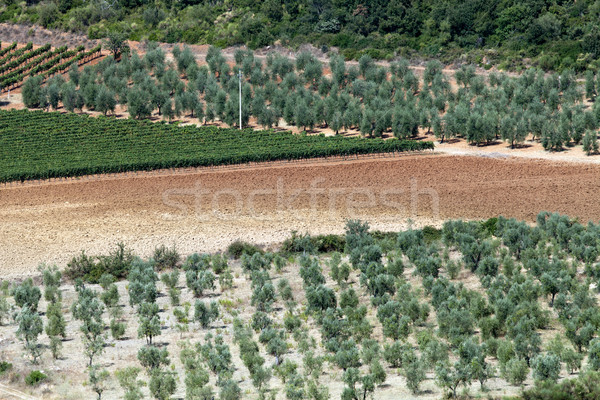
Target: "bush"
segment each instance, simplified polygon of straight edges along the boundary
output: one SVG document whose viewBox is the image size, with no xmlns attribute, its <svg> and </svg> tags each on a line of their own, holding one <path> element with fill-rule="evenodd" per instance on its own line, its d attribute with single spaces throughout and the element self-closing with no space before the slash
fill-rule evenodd
<svg viewBox="0 0 600 400">
<path fill-rule="evenodd" d="M 35 370 L 25 377 L 25 383 L 28 385 L 33 386 L 37 385 L 48 378 L 47 375 L 37 370 Z"/>
<path fill-rule="evenodd" d="M 1 375 L 8 371 L 12 369 L 13 365 L 14 364 L 5 361 L 1 361 L 0 364 L 0 375 Z"/>
<path fill-rule="evenodd" d="M 255 253 L 264 254 L 264 251 L 257 246 L 240 240 L 236 240 L 228 246 L 227 251 L 226 249 L 226 254 L 235 259 L 239 259 L 243 254 L 247 254 L 250 256 L 254 255 Z"/>
<path fill-rule="evenodd" d="M 558 379 L 561 367 L 561 365 L 559 357 L 551 353 L 549 353 L 544 355 L 540 354 L 533 359 L 532 362 L 533 375 L 536 381 L 545 381 L 556 382 Z"/>
<path fill-rule="evenodd" d="M 493 218 L 489 218 L 488 220 L 482 222 L 481 224 L 483 229 L 487 234 L 491 236 L 495 235 L 497 227 L 498 222 L 498 218 L 494 217 Z"/>
<path fill-rule="evenodd" d="M 432 243 L 432 242 L 440 240 L 442 237 L 442 231 L 439 229 L 435 228 L 431 226 L 426 226 L 422 229 L 423 237 L 423 238 L 426 243 Z"/>
<path fill-rule="evenodd" d="M 335 235 L 332 234 L 328 235 L 321 235 L 310 237 L 319 253 L 343 252 L 345 245 L 345 237 L 341 235 Z"/>
<path fill-rule="evenodd" d="M 153 257 L 155 268 L 158 272 L 164 269 L 171 269 L 176 267 L 180 261 L 181 257 L 175 247 L 170 249 L 163 245 L 159 246 L 154 251 Z"/>
<path fill-rule="evenodd" d="M 509 383 L 515 386 L 519 386 L 526 380 L 529 369 L 525 360 L 517 358 L 512 358 L 506 365 L 506 376 Z"/>
<path fill-rule="evenodd" d="M 291 237 L 284 240 L 281 247 L 280 252 L 286 254 L 302 253 L 311 254 L 315 253 L 317 251 L 316 244 L 314 240 L 310 235 L 306 234 L 300 235 L 295 231 L 293 231 Z"/>
<path fill-rule="evenodd" d="M 545 381 L 536 382 L 536 386 L 523 392 L 522 397 L 525 400 L 594 400 L 600 398 L 600 385 L 597 384 L 600 380 L 600 374 L 597 372 L 590 371 L 581 375 L 575 379 L 565 380 L 557 384 Z"/>
<path fill-rule="evenodd" d="M 92 271 L 96 266 L 95 257 L 91 257 L 86 254 L 83 250 L 80 255 L 72 258 L 71 261 L 69 261 L 65 270 L 65 275 L 68 279 L 72 280 L 81 279 L 85 279 L 86 275 Z"/>
<path fill-rule="evenodd" d="M 80 278 L 89 283 L 99 283 L 101 277 L 105 274 L 110 274 L 118 279 L 122 279 L 126 277 L 129 270 L 134 259 L 134 256 L 131 250 L 127 249 L 123 243 L 118 243 L 116 249 L 107 256 L 100 256 L 96 257 L 87 255 L 84 251 L 78 256 L 74 257 L 67 265 L 65 272 L 66 277 L 72 280 Z"/>
</svg>

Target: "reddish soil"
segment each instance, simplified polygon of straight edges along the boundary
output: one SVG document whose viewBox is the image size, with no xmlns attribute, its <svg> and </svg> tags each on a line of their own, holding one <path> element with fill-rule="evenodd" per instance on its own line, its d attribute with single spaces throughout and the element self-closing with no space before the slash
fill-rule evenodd
<svg viewBox="0 0 600 400">
<path fill-rule="evenodd" d="M 564 163 L 516 158 L 498 159 L 472 156 L 420 155 L 389 159 L 365 160 L 297 165 L 259 166 L 233 170 L 201 170 L 184 173 L 151 173 L 115 175 L 98 179 L 73 179 L 49 183 L 6 186 L 0 189 L 0 247 L 6 250 L 0 254 L 0 274 L 20 275 L 34 271 L 39 262 L 58 263 L 60 267 L 84 248 L 88 254 L 105 253 L 119 241 L 123 241 L 141 255 L 149 256 L 156 245 L 175 244 L 182 253 L 222 250 L 236 238 L 262 244 L 280 243 L 293 230 L 314 233 L 342 233 L 345 219 L 356 218 L 368 220 L 375 229 L 400 230 L 410 224 L 409 217 L 416 226 L 438 225 L 447 218 L 479 219 L 502 215 L 533 221 L 540 210 L 557 211 L 587 221 L 600 219 L 600 181 L 600 166 L 581 163 Z M 439 211 L 434 210 L 433 197 L 439 199 Z"/>
</svg>

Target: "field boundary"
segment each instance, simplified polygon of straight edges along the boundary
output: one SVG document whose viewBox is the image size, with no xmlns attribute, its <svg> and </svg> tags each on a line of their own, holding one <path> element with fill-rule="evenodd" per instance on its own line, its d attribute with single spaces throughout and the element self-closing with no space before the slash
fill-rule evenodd
<svg viewBox="0 0 600 400">
<path fill-rule="evenodd" d="M 1 182 L 3 189 L 37 186 L 41 186 L 65 183 L 78 182 L 86 182 L 121 179 L 140 178 L 151 176 L 161 176 L 184 175 L 193 173 L 208 172 L 223 172 L 241 170 L 247 170 L 257 168 L 274 168 L 282 166 L 299 166 L 317 164 L 339 163 L 368 160 L 394 159 L 409 156 L 442 155 L 444 153 L 433 150 L 420 150 L 418 151 L 400 151 L 376 153 L 347 155 L 340 155 L 324 157 L 256 162 L 252 162 L 236 164 L 227 164 L 211 166 L 191 167 L 173 168 L 165 169 L 130 171 L 114 173 L 84 175 L 71 177 L 61 177 L 46 179 L 39 179 L 20 181 Z"/>
</svg>

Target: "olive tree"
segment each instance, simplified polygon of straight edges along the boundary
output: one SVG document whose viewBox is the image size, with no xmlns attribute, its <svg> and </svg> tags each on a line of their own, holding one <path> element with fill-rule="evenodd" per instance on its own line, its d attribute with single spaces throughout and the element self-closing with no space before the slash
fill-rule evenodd
<svg viewBox="0 0 600 400">
<path fill-rule="evenodd" d="M 547 353 L 545 354 L 540 354 L 533 358 L 531 363 L 532 365 L 533 376 L 536 381 L 546 381 L 555 383 L 558 379 L 561 367 L 560 357 L 551 353 Z"/>
<path fill-rule="evenodd" d="M 28 278 L 19 285 L 15 286 L 12 292 L 15 302 L 17 306 L 22 308 L 26 307 L 30 309 L 31 312 L 36 312 L 38 307 L 39 301 L 41 297 L 41 292 L 39 288 L 33 284 L 33 280 L 30 278 Z"/>
<path fill-rule="evenodd" d="M 66 324 L 62 310 L 62 304 L 59 302 L 49 303 L 46 314 L 48 320 L 45 329 L 46 333 L 50 339 L 50 348 L 54 359 L 58 359 L 60 355 L 60 350 L 62 346 L 62 339 L 66 338 Z"/>
<path fill-rule="evenodd" d="M 155 303 L 142 303 L 139 310 L 139 315 L 138 338 L 145 338 L 148 345 L 151 345 L 154 337 L 160 335 L 161 327 L 161 323 L 159 315 L 159 306 Z"/>
<path fill-rule="evenodd" d="M 137 367 L 130 367 L 132 366 L 120 369 L 115 372 L 115 376 L 124 392 L 123 400 L 140 400 L 144 398 L 143 392 L 141 391 L 141 387 L 146 383 L 137 379 L 138 376 L 141 371 L 141 369 Z"/>
<path fill-rule="evenodd" d="M 88 366 L 92 366 L 93 358 L 104 351 L 105 339 L 103 335 L 105 324 L 102 318 L 104 307 L 98 298 L 97 294 L 90 289 L 85 287 L 81 282 L 77 282 L 76 288 L 78 295 L 77 301 L 72 306 L 72 314 L 74 319 L 81 321 L 80 330 L 83 336 L 84 349 L 84 353 L 88 359 Z"/>
<path fill-rule="evenodd" d="M 37 312 L 31 310 L 28 306 L 24 306 L 15 318 L 18 325 L 18 329 L 16 333 L 17 337 L 21 339 L 24 343 L 24 348 L 32 357 L 34 364 L 37 364 L 38 360 L 41 355 L 42 350 L 38 343 L 37 339 L 43 330 L 43 323 L 41 318 Z"/>
</svg>

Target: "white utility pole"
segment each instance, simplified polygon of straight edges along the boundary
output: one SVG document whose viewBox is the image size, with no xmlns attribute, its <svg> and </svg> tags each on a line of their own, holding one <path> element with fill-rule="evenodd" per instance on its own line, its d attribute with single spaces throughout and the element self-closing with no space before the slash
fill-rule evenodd
<svg viewBox="0 0 600 400">
<path fill-rule="evenodd" d="M 242 73 L 241 68 L 238 73 L 239 83 L 239 129 L 242 130 Z"/>
</svg>

